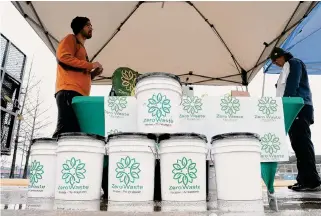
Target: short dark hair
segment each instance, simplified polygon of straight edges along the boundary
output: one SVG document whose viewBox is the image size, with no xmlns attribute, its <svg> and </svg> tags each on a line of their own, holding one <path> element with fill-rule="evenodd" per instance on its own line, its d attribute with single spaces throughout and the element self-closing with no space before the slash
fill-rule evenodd
<svg viewBox="0 0 321 216">
<path fill-rule="evenodd" d="M 73 31 L 73 32 L 76 36 L 84 27 L 87 23 L 89 20 L 90 22 L 89 18 L 85 17 L 80 17 L 78 16 L 74 18 L 71 23 L 71 27 Z"/>
</svg>

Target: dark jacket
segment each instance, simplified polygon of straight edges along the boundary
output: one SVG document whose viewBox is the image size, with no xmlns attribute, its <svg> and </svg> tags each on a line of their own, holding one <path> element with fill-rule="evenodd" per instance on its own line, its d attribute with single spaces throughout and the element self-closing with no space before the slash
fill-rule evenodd
<svg viewBox="0 0 321 216">
<path fill-rule="evenodd" d="M 312 94 L 310 88 L 308 76 L 305 64 L 300 60 L 296 58 L 295 58 L 291 55 L 286 56 L 286 61 L 288 61 L 290 66 L 290 71 L 287 79 L 284 93 L 283 97 L 301 97 L 306 105 L 310 105 L 313 106 L 312 98 Z"/>
</svg>

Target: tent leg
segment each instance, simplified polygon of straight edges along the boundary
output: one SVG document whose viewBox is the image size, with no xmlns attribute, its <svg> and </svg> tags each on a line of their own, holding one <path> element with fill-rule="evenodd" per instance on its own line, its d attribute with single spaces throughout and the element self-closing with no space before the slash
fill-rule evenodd
<svg viewBox="0 0 321 216">
<path fill-rule="evenodd" d="M 262 97 L 264 97 L 265 89 L 265 79 L 266 73 L 264 73 L 263 79 L 262 92 Z"/>
</svg>

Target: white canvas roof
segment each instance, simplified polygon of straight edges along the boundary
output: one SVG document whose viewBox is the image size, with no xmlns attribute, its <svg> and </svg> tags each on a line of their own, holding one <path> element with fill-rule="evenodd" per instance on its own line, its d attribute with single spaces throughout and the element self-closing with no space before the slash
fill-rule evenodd
<svg viewBox="0 0 321 216">
<path fill-rule="evenodd" d="M 119 67 L 129 67 L 141 73 L 152 72 L 167 72 L 179 75 L 182 81 L 191 84 L 218 85 L 231 85 L 246 84 L 252 80 L 256 73 L 260 70 L 275 45 L 280 45 L 294 28 L 311 10 L 315 6 L 316 2 L 283 1 L 257 2 L 253 1 L 245 2 L 109 2 L 81 2 L 43 1 L 29 2 L 15 1 L 15 6 L 54 54 L 59 41 L 68 34 L 72 32 L 70 25 L 72 19 L 77 16 L 85 16 L 90 19 L 94 29 L 92 38 L 86 42 L 86 47 L 90 61 L 98 61 L 104 66 L 104 73 L 93 83 L 100 84 L 110 84 L 113 72 Z"/>
</svg>

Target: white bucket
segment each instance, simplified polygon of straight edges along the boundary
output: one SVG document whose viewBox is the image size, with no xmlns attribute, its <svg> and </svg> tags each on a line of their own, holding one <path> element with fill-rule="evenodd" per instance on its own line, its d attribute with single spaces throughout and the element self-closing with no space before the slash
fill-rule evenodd
<svg viewBox="0 0 321 216">
<path fill-rule="evenodd" d="M 165 73 L 156 72 L 154 73 L 149 73 L 142 75 L 137 78 L 137 82 L 135 92 L 137 100 L 137 122 L 138 132 L 151 133 L 167 133 L 174 132 L 178 131 L 179 121 L 179 106 L 181 103 L 182 93 L 182 89 L 179 77 L 171 74 Z"/>
<path fill-rule="evenodd" d="M 134 133 L 116 133 L 108 136 L 108 141 L 107 146 L 109 153 L 109 158 L 108 199 L 110 201 L 153 201 L 154 191 L 155 161 L 155 156 L 156 150 L 155 146 L 156 140 L 156 135 L 152 134 Z"/>
<path fill-rule="evenodd" d="M 54 197 L 55 193 L 55 186 L 56 164 L 56 160 L 57 140 L 50 138 L 41 138 L 33 140 L 31 149 L 30 158 L 30 170 L 28 192 L 28 197 L 34 197 L 49 198 Z"/>
<path fill-rule="evenodd" d="M 212 144 L 211 155 L 214 160 L 216 175 L 216 183 L 218 200 L 237 201 L 247 201 L 262 200 L 262 192 L 260 160 L 260 141 L 258 135 L 250 133 L 228 133 L 219 135 L 213 137 L 211 142 Z"/>
<path fill-rule="evenodd" d="M 96 135 L 90 135 L 83 133 L 66 133 L 60 135 L 58 140 L 57 159 L 55 199 L 62 200 L 77 200 L 81 201 L 86 200 L 95 200 L 100 199 L 103 165 L 103 160 L 105 152 L 105 142 L 103 137 Z"/>
<path fill-rule="evenodd" d="M 175 134 L 163 134 L 159 136 L 161 172 L 161 186 L 162 200 L 167 201 L 206 201 L 206 156 L 207 150 L 206 146 L 207 140 L 205 136 L 203 135 L 192 133 L 179 133 Z"/>
</svg>

